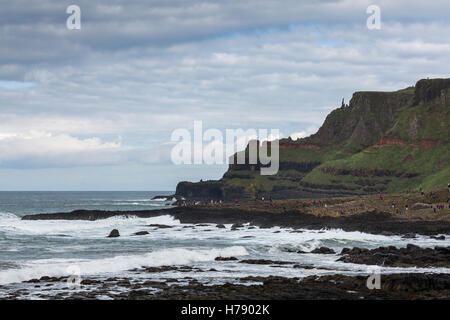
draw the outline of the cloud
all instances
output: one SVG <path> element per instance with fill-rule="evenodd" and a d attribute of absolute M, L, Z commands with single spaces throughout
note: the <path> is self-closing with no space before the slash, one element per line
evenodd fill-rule
<path fill-rule="evenodd" d="M 60 167 L 83 166 L 108 165 L 117 164 L 121 162 L 127 149 L 122 146 L 120 142 L 103 142 L 96 137 L 81 139 L 65 134 L 59 134 L 55 135 L 47 132 L 32 131 L 24 133 L 0 133 L 0 165 L 3 167 L 21 167 L 25 168 L 29 167 L 33 168 L 40 167 Z"/>

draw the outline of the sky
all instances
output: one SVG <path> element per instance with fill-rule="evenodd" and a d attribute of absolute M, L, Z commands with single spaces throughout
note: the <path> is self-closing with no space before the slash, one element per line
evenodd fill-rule
<path fill-rule="evenodd" d="M 330 111 L 340 106 L 342 98 L 347 102 L 355 91 L 368 90 L 392 91 L 413 85 L 421 78 L 448 77 L 450 69 L 450 0 L 396 0 L 303 0 L 224 0 L 208 1 L 190 0 L 24 1 L 0 1 L 0 190 L 174 190 L 178 181 L 195 181 L 220 178 L 226 170 L 226 164 L 175 165 L 170 158 L 175 142 L 171 141 L 172 133 L 181 128 L 193 131 L 194 121 L 202 121 L 204 129 L 279 129 L 281 137 L 303 137 L 316 132 Z M 370 30 L 365 23 L 370 15 L 366 11 L 369 4 L 380 7 L 381 28 Z M 67 29 L 67 6 L 79 5 L 81 29 Z"/>

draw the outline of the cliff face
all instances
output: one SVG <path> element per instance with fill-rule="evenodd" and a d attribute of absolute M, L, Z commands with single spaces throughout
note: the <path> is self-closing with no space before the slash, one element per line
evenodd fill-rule
<path fill-rule="evenodd" d="M 444 96 L 448 97 L 449 90 L 450 86 L 450 79 L 423 79 L 418 81 L 415 87 L 415 94 L 414 98 L 413 105 L 417 105 L 421 102 L 429 102 L 444 95 Z M 445 102 L 446 101 L 440 101 Z"/>
<path fill-rule="evenodd" d="M 196 183 L 181 182 L 177 188 L 177 194 L 193 198 L 216 199 L 252 198 L 262 196 L 277 198 L 295 198 L 380 192 L 392 192 L 421 187 L 425 189 L 439 188 L 446 185 L 450 172 L 449 124 L 450 118 L 450 79 L 425 79 L 417 82 L 416 86 L 393 92 L 355 92 L 348 106 L 344 105 L 330 113 L 317 133 L 305 138 L 294 141 L 289 138 L 280 140 L 280 170 L 275 176 L 260 176 L 259 165 L 231 165 L 221 180 Z"/>
<path fill-rule="evenodd" d="M 348 106 L 344 106 L 331 112 L 327 117 L 324 123 L 317 133 L 306 139 L 316 144 L 325 146 L 336 145 L 342 145 L 350 151 L 358 151 L 373 144 L 378 141 L 387 130 L 392 127 L 398 113 L 407 105 L 412 101 L 412 94 L 399 92 L 394 93 L 376 92 L 355 92 Z"/>

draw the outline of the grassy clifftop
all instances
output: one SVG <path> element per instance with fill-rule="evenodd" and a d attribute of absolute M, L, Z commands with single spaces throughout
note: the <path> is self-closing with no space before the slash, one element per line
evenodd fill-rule
<path fill-rule="evenodd" d="M 293 198 L 353 194 L 364 194 L 378 192 L 400 192 L 409 189 L 435 189 L 445 187 L 450 176 L 450 79 L 427 79 L 418 81 L 416 86 L 393 92 L 355 92 L 348 106 L 344 105 L 330 113 L 317 133 L 305 138 L 296 140 L 286 139 L 280 140 L 280 170 L 276 176 L 260 176 L 258 166 L 242 165 L 232 165 L 220 181 L 214 181 L 214 192 L 208 193 L 208 183 L 200 183 L 192 184 L 180 183 L 176 193 L 193 197 L 230 198 L 254 197 L 264 195 L 276 198 Z"/>

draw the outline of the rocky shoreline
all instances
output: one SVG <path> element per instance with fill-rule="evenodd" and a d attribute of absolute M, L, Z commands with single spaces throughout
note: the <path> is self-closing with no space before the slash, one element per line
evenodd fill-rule
<path fill-rule="evenodd" d="M 82 276 L 79 289 L 68 289 L 68 277 L 55 277 L 45 276 L 15 284 L 0 286 L 0 290 L 8 293 L 1 299 L 45 299 L 58 300 L 63 299 L 86 300 L 103 299 L 126 300 L 190 300 L 205 299 L 209 300 L 298 299 L 343 299 L 347 300 L 378 299 L 450 299 L 450 273 L 409 273 L 401 272 L 397 274 L 380 274 L 380 288 L 369 289 L 367 285 L 371 268 L 355 276 L 336 273 L 334 269 L 305 264 L 300 261 L 283 261 L 263 259 L 244 259 L 231 256 L 218 256 L 214 259 L 226 267 L 221 273 L 228 272 L 233 273 L 226 266 L 237 263 L 253 265 L 265 265 L 274 268 L 283 268 L 316 272 L 325 274 L 302 277 L 260 276 L 249 276 L 227 280 L 218 284 L 215 277 L 197 278 L 196 274 L 220 272 L 213 268 L 185 265 L 171 265 L 152 267 L 141 267 L 129 270 L 127 275 L 106 277 Z M 309 252 L 298 251 L 287 251 L 296 254 L 325 254 L 335 255 L 336 261 L 366 265 L 376 265 L 386 267 L 450 268 L 450 247 L 422 248 L 409 243 L 405 248 L 381 247 L 375 249 L 357 248 L 344 248 L 339 254 L 327 247 L 317 248 Z"/>
<path fill-rule="evenodd" d="M 37 294 L 37 298 L 60 300 L 64 299 L 77 300 L 109 299 L 120 300 L 250 300 L 261 299 L 265 300 L 308 299 L 336 299 L 340 300 L 387 299 L 450 299 L 450 274 L 437 274 L 401 273 L 395 274 L 381 275 L 380 289 L 368 289 L 367 284 L 368 276 L 348 276 L 340 275 L 312 276 L 301 278 L 288 278 L 275 276 L 265 277 L 249 277 L 237 279 L 239 283 L 231 283 L 217 284 L 201 283 L 195 279 L 187 277 L 181 279 L 151 280 L 138 280 L 134 278 L 128 278 L 112 277 L 101 281 L 94 279 L 83 279 L 80 290 L 68 290 L 54 294 L 54 287 L 66 282 L 68 278 L 45 277 L 28 281 L 35 288 L 40 288 L 42 292 Z M 9 293 L 6 299 L 28 299 L 31 291 L 23 288 Z"/>
<path fill-rule="evenodd" d="M 412 244 L 408 244 L 406 248 L 397 248 L 393 246 L 387 247 L 381 247 L 371 250 L 364 248 L 344 248 L 341 252 L 342 256 L 338 261 L 368 265 L 374 265 L 394 267 L 441 267 L 450 268 L 450 247 L 421 248 Z"/>
<path fill-rule="evenodd" d="M 26 220 L 87 220 L 92 221 L 119 216 L 134 216 L 142 218 L 146 218 L 169 215 L 183 223 L 194 223 L 239 224 L 246 223 L 263 228 L 270 228 L 276 226 L 298 229 L 303 228 L 315 230 L 325 228 L 338 228 L 347 231 L 358 231 L 367 233 L 387 235 L 407 235 L 414 238 L 416 234 L 433 236 L 437 235 L 448 234 L 450 230 L 450 220 L 437 220 L 409 219 L 400 217 L 384 212 L 373 211 L 344 216 L 316 215 L 295 210 L 288 210 L 281 212 L 247 209 L 239 207 L 205 207 L 179 207 L 159 210 L 137 211 L 100 211 L 78 210 L 73 212 L 27 215 L 21 219 Z"/>

